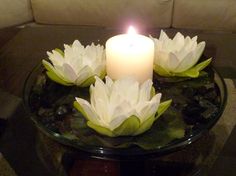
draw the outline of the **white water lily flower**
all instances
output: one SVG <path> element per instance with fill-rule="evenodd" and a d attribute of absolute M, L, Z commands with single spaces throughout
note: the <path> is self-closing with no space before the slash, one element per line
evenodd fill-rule
<path fill-rule="evenodd" d="M 200 71 L 206 67 L 211 61 L 211 59 L 209 59 L 197 65 L 196 65 L 200 58 L 203 52 L 206 45 L 204 41 L 197 44 L 197 36 L 190 38 L 189 36 L 185 37 L 180 33 L 178 32 L 173 39 L 170 39 L 164 31 L 161 32 L 159 39 L 153 38 L 155 45 L 155 50 L 154 69 L 157 73 L 163 76 L 171 76 L 194 77 L 198 77 Z"/>
<path fill-rule="evenodd" d="M 74 102 L 74 106 L 82 113 L 87 120 L 87 125 L 99 133 L 105 135 L 112 137 L 118 136 L 137 135 L 142 133 L 151 128 L 154 121 L 168 108 L 171 103 L 171 99 L 160 104 L 161 93 L 156 94 L 152 86 L 152 81 L 148 80 L 141 84 L 133 78 L 125 78 L 118 80 L 112 81 L 107 75 L 105 84 L 100 78 L 96 77 L 95 85 L 90 85 L 90 103 L 83 99 L 76 97 L 76 101 Z M 157 116 L 154 115 L 158 112 Z"/>
<path fill-rule="evenodd" d="M 66 85 L 75 85 L 83 87 L 89 86 L 91 84 L 95 82 L 94 75 L 98 76 L 102 78 L 105 76 L 105 56 L 104 47 L 100 45 L 96 45 L 92 44 L 85 47 L 77 40 L 75 40 L 72 45 L 64 45 L 64 52 L 59 49 L 52 50 L 52 52 L 47 52 L 49 59 L 51 63 L 50 63 L 45 60 L 41 61 L 47 70 L 47 75 L 54 81 L 61 84 Z"/>

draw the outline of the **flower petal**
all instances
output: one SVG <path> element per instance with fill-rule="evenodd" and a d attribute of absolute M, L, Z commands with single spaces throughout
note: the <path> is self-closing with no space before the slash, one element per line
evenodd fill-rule
<path fill-rule="evenodd" d="M 170 38 L 168 36 L 163 30 L 161 30 L 159 39 L 160 41 L 164 41 Z"/>
<path fill-rule="evenodd" d="M 173 52 L 170 52 L 169 54 L 169 58 L 167 62 L 168 66 L 167 68 L 169 68 L 167 69 L 172 71 L 176 69 L 176 66 L 177 68 L 180 63 L 180 61 L 177 57 Z"/>
<path fill-rule="evenodd" d="M 192 65 L 195 65 L 198 61 L 202 54 L 205 48 L 206 44 L 205 42 L 200 42 L 197 46 L 195 53 L 195 63 Z"/>
<path fill-rule="evenodd" d="M 118 136 L 126 136 L 133 135 L 137 129 L 138 129 L 140 125 L 139 125 L 140 123 L 138 118 L 134 116 L 130 116 L 132 117 L 127 118 L 119 127 L 113 130 L 113 133 L 117 135 Z"/>
<path fill-rule="evenodd" d="M 50 63 L 45 60 L 42 60 L 42 63 L 47 70 L 48 70 L 46 74 L 47 74 L 49 78 L 58 83 L 64 85 L 68 86 L 72 85 L 71 82 L 65 80 L 58 72 Z"/>
<path fill-rule="evenodd" d="M 95 124 L 99 125 L 101 122 L 99 117 L 96 113 L 92 108 L 91 106 L 86 100 L 79 98 L 76 97 L 75 100 L 76 98 L 76 103 L 74 103 L 75 108 L 83 114 L 87 119 L 88 120 L 94 123 Z"/>
<path fill-rule="evenodd" d="M 154 97 L 153 97 L 151 101 L 147 102 L 142 103 L 144 104 L 140 104 L 136 107 L 136 111 L 141 122 L 141 125 L 145 120 L 146 122 L 147 118 L 152 117 L 150 116 L 155 115 L 156 111 L 157 112 L 161 97 L 161 93 L 156 94 Z"/>
<path fill-rule="evenodd" d="M 109 129 L 95 124 L 90 121 L 88 121 L 87 124 L 89 127 L 93 129 L 100 134 L 111 137 L 115 137 L 115 134 L 110 130 Z"/>
<path fill-rule="evenodd" d="M 64 76 L 69 80 L 70 80 L 70 82 L 74 83 L 77 78 L 77 76 L 75 72 L 71 66 L 69 64 L 65 63 L 64 63 L 62 67 L 63 69 Z"/>
<path fill-rule="evenodd" d="M 150 100 L 151 94 L 150 94 L 152 87 L 152 83 L 153 85 L 152 79 L 151 81 L 150 79 L 146 81 L 141 85 L 139 94 L 139 98 L 138 103 L 142 103 L 142 102 Z"/>
<path fill-rule="evenodd" d="M 156 115 L 155 120 L 161 116 L 168 108 L 171 104 L 172 102 L 172 100 L 167 100 L 167 101 L 160 103 L 159 108 L 158 106 L 157 117 Z"/>
<path fill-rule="evenodd" d="M 47 52 L 48 57 L 49 55 L 49 59 L 55 67 L 56 64 L 57 65 L 62 65 L 64 63 L 64 59 L 62 55 L 57 51 L 56 50 L 52 50 L 52 54 L 51 52 Z"/>
<path fill-rule="evenodd" d="M 78 74 L 78 76 L 75 82 L 77 86 L 78 85 L 79 86 L 81 84 L 90 77 L 93 76 L 92 73 L 92 72 L 89 66 L 86 66 L 82 68 Z"/>
<path fill-rule="evenodd" d="M 195 61 L 194 58 L 194 54 L 193 52 L 189 52 L 173 71 L 172 69 L 173 74 L 174 73 L 179 73 L 187 70 L 192 67 Z"/>
<path fill-rule="evenodd" d="M 138 131 L 135 131 L 134 135 L 138 135 L 143 133 L 151 128 L 155 120 L 155 115 L 150 116 L 152 117 L 147 118 L 147 120 L 143 122 L 137 130 Z"/>

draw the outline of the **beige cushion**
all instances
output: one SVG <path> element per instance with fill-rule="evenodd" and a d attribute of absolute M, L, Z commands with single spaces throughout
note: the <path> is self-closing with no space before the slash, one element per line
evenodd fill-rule
<path fill-rule="evenodd" d="M 0 14 L 1 12 L 0 19 L 0 28 L 16 25 L 31 21 L 33 20 L 33 17 L 31 7 L 30 0 L 1 0 L 0 3 Z"/>
<path fill-rule="evenodd" d="M 15 172 L 11 167 L 9 164 L 5 159 L 1 153 L 0 154 L 0 175 L 3 176 L 17 176 Z"/>
<path fill-rule="evenodd" d="M 172 11 L 173 0 L 144 0 L 146 1 L 138 0 L 140 1 L 134 0 L 31 0 L 34 14 L 36 22 L 46 24 L 61 24 L 84 25 L 88 25 L 109 26 L 107 27 L 114 26 L 124 27 L 132 23 L 141 27 L 170 27 L 171 23 L 171 19 Z"/>
<path fill-rule="evenodd" d="M 173 21 L 173 27 L 180 28 L 192 28 L 196 29 L 225 30 L 236 31 L 236 0 L 175 0 L 174 4 Z"/>

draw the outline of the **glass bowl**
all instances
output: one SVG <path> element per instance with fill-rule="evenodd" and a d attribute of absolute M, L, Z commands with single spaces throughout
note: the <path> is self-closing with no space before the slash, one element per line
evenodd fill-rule
<path fill-rule="evenodd" d="M 162 78 L 154 74 L 153 80 L 155 89 L 163 93 L 163 99 L 174 99 L 169 111 L 161 117 L 156 121 L 151 130 L 136 137 L 122 137 L 112 138 L 101 136 L 90 129 L 83 126 L 76 131 L 77 135 L 72 135 L 68 132 L 66 119 L 55 120 L 49 125 L 44 122 L 39 110 L 38 102 L 46 101 L 47 106 L 51 106 L 49 99 L 50 99 L 50 95 L 46 97 L 46 100 L 42 100 L 42 97 L 34 97 L 32 102 L 32 89 L 34 93 L 41 90 L 34 86 L 39 82 L 45 82 L 44 71 L 43 67 L 39 65 L 32 70 L 25 82 L 24 89 L 24 103 L 26 110 L 38 129 L 52 139 L 62 144 L 73 148 L 81 152 L 87 153 L 95 157 L 106 158 L 124 158 L 160 156 L 179 150 L 194 142 L 210 129 L 211 129 L 221 116 L 225 108 L 227 97 L 227 91 L 225 83 L 220 74 L 212 67 L 207 68 L 208 76 L 190 80 L 170 78 Z M 74 87 L 69 87 L 63 88 L 55 83 L 50 83 L 50 86 L 46 90 L 50 90 L 51 84 L 56 87 L 51 88 L 52 93 L 60 89 L 64 90 L 56 94 L 60 97 L 66 96 L 72 92 L 77 96 L 81 96 L 85 98 L 89 97 L 88 90 Z M 202 104 L 206 103 L 204 97 L 210 96 L 208 95 L 213 96 L 213 101 L 216 101 L 216 108 L 205 108 L 200 115 L 194 103 L 198 101 Z M 83 117 L 72 109 L 70 113 L 76 113 L 76 122 L 72 118 L 73 124 L 79 123 L 77 126 L 86 124 Z M 59 131 L 51 126 L 56 122 L 61 124 L 63 120 L 63 129 Z M 178 98 L 179 94 L 184 94 L 184 97 L 189 97 L 186 101 L 182 101 L 182 98 Z M 182 114 L 179 115 L 178 109 L 181 109 Z M 206 91 L 214 89 L 214 91 L 210 93 Z M 200 94 L 202 96 L 196 96 L 196 91 Z M 207 100 L 208 106 L 211 98 Z M 47 78 L 46 81 L 51 82 Z M 168 93 L 172 91 L 172 95 Z M 178 116 L 179 120 L 174 116 Z M 208 83 L 210 79 L 212 82 Z"/>

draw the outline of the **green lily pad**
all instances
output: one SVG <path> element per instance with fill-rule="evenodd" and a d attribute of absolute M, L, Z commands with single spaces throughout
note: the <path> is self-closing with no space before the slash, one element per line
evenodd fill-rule
<path fill-rule="evenodd" d="M 157 116 L 154 118 L 157 119 L 158 118 L 168 109 L 172 102 L 172 100 L 167 100 L 167 101 L 160 103 L 159 108 L 158 106 Z"/>
<path fill-rule="evenodd" d="M 72 84 L 67 82 L 57 75 L 51 67 L 52 67 L 46 60 L 42 60 L 42 64 L 43 64 L 47 71 L 46 73 L 49 78 L 57 83 L 61 84 L 65 86 L 72 86 Z"/>
<path fill-rule="evenodd" d="M 132 117 L 127 118 L 120 126 L 116 128 L 113 132 L 116 136 L 125 136 L 134 135 L 134 131 L 135 133 L 136 129 L 137 131 L 140 125 L 140 123 L 139 119 L 135 116 L 130 116 Z"/>
<path fill-rule="evenodd" d="M 166 145 L 172 141 L 176 139 L 178 139 L 184 137 L 185 131 L 185 124 L 183 120 L 178 113 L 174 111 L 168 110 L 168 114 L 167 112 L 164 117 L 159 119 L 156 121 L 151 129 L 142 135 L 136 138 L 137 142 L 135 144 L 144 149 L 156 149 Z"/>
<path fill-rule="evenodd" d="M 167 77 L 172 76 L 172 74 L 160 66 L 158 65 L 154 65 L 154 69 L 155 73 L 159 74 L 159 75 Z"/>
<path fill-rule="evenodd" d="M 72 86 L 72 84 L 66 82 L 59 77 L 53 72 L 47 71 L 46 73 L 49 78 L 57 83 L 61 84 L 65 86 Z"/>
<path fill-rule="evenodd" d="M 83 82 L 83 83 L 77 86 L 81 87 L 87 87 L 94 83 L 95 81 L 95 80 L 94 76 L 92 76 L 90 77 Z"/>
<path fill-rule="evenodd" d="M 175 76 L 183 77 L 187 77 L 196 78 L 199 76 L 201 70 L 202 70 L 210 64 L 212 59 L 210 59 L 212 58 L 208 59 L 200 63 L 193 67 L 188 70 L 181 73 L 175 73 Z"/>
<path fill-rule="evenodd" d="M 89 127 L 93 129 L 97 132 L 103 135 L 111 137 L 114 137 L 115 135 L 112 131 L 104 127 L 96 125 L 90 121 L 88 121 L 87 124 Z"/>
<path fill-rule="evenodd" d="M 154 65 L 154 71 L 158 74 L 165 77 L 186 77 L 195 78 L 199 77 L 200 73 L 200 71 L 207 67 L 211 62 L 212 58 L 211 58 L 209 59 L 208 59 L 198 64 L 187 70 L 183 72 L 179 73 L 170 72 L 166 70 L 159 65 Z"/>
<path fill-rule="evenodd" d="M 185 132 L 185 124 L 183 120 L 177 112 L 173 108 L 169 108 L 166 113 L 162 115 L 164 117 L 157 119 L 150 129 L 146 131 L 147 127 L 154 122 L 154 117 L 149 118 L 145 124 L 143 122 L 144 128 L 140 127 L 139 130 L 144 129 L 146 132 L 140 135 L 134 136 L 125 136 L 113 137 L 116 135 L 108 129 L 100 126 L 95 125 L 88 121 L 86 126 L 86 122 L 82 116 L 75 121 L 71 122 L 71 126 L 73 130 L 74 134 L 76 134 L 78 142 L 91 146 L 97 146 L 115 148 L 126 148 L 133 145 L 136 145 L 144 149 L 155 149 L 164 146 L 174 140 L 183 137 Z M 128 123 L 132 122 L 137 123 L 136 120 L 131 118 Z M 125 127 L 123 126 L 118 132 L 124 132 Z M 138 131 L 135 132 L 138 133 Z"/>
<path fill-rule="evenodd" d="M 78 118 L 78 123 L 72 123 L 71 126 L 74 131 L 78 131 L 74 133 L 78 135 L 78 140 L 87 145 L 95 146 L 93 145 L 99 146 L 115 148 L 122 148 L 127 147 L 133 145 L 137 145 L 144 149 L 148 149 L 155 148 L 168 143 L 173 140 L 177 138 L 183 137 L 185 128 L 183 120 L 180 118 L 172 119 L 176 117 L 176 112 L 169 111 L 166 115 L 165 113 L 162 120 L 157 120 L 155 124 L 154 122 L 156 118 L 153 116 L 147 119 L 141 126 L 138 117 L 132 116 L 125 121 L 117 128 L 113 131 L 103 127 L 96 125 L 89 121 L 87 121 L 87 126 L 85 121 Z M 171 100 L 168 100 L 160 104 L 159 112 L 159 116 L 171 105 Z M 86 117 L 86 114 L 77 102 L 75 100 L 74 106 L 80 111 L 82 115 Z M 150 138 L 150 135 L 155 137 L 155 141 L 154 138 Z M 92 130 L 88 128 L 94 129 Z M 133 137 L 131 136 L 133 133 Z"/>
<path fill-rule="evenodd" d="M 138 135 L 143 133 L 151 128 L 155 120 L 154 114 L 153 116 L 149 118 L 144 122 L 143 122 L 134 134 L 134 135 Z"/>

